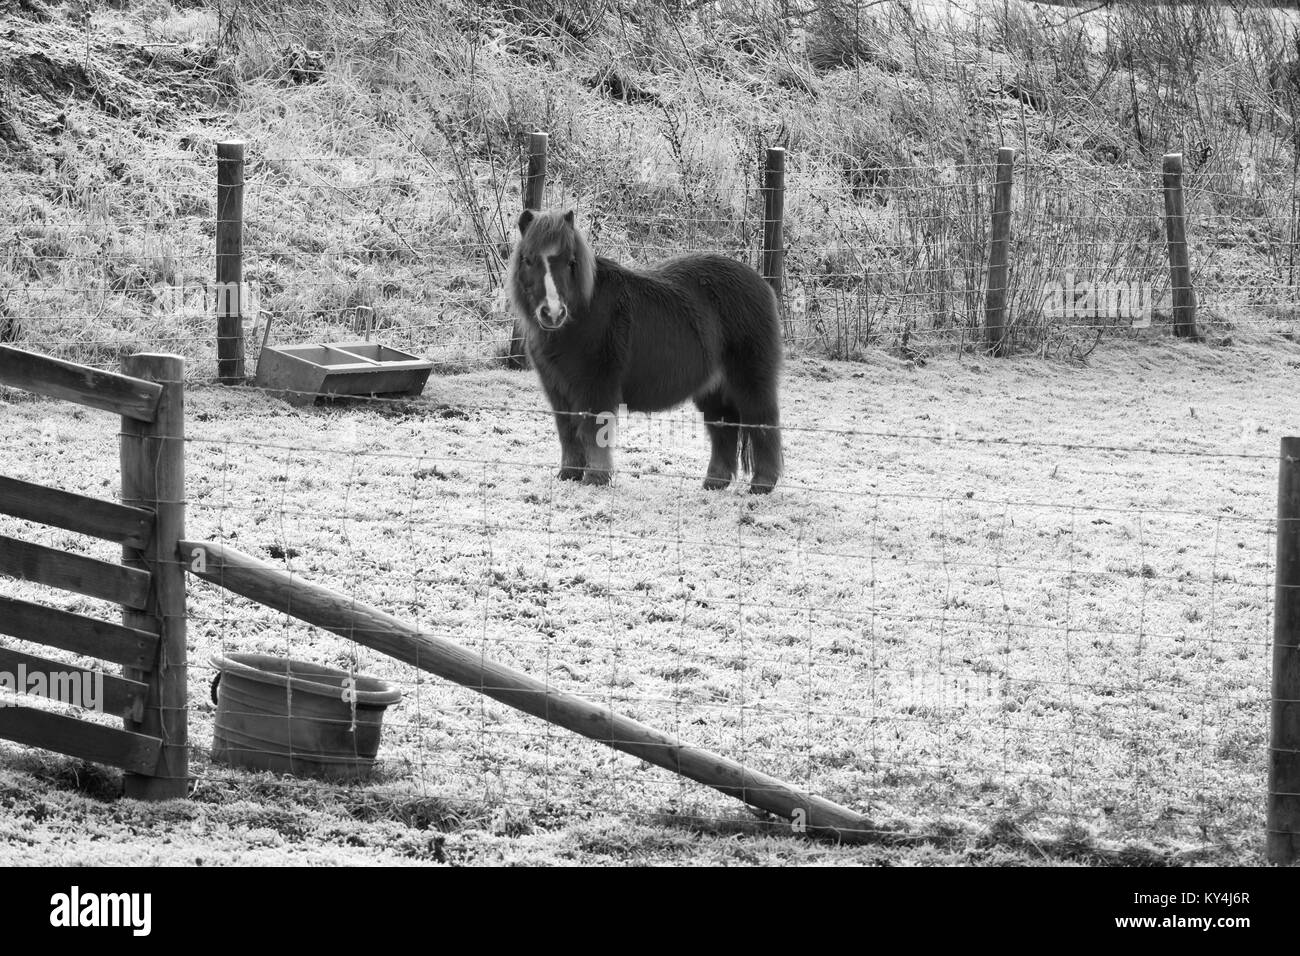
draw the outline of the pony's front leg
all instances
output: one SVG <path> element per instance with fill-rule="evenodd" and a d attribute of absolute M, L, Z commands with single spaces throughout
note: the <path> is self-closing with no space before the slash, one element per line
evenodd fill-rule
<path fill-rule="evenodd" d="M 604 485 L 611 481 L 614 469 L 612 452 L 616 437 L 618 402 L 595 403 L 599 410 L 583 416 L 580 431 L 583 449 L 586 459 L 586 467 L 582 479 L 585 484 Z"/>
<path fill-rule="evenodd" d="M 559 411 L 555 413 L 556 426 L 561 448 L 561 464 L 558 477 L 563 480 L 582 481 L 586 464 L 586 456 L 580 432 L 583 416 L 578 413 Z"/>

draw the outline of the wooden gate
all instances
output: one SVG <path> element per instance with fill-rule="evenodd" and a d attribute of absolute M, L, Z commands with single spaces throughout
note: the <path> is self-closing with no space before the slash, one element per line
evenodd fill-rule
<path fill-rule="evenodd" d="M 185 571 L 176 559 L 178 541 L 183 537 L 184 505 L 182 359 L 167 355 L 135 355 L 123 360 L 123 374 L 105 372 L 0 345 L 0 383 L 121 415 L 120 455 L 122 503 L 104 501 L 0 475 L 0 513 L 117 543 L 124 549 L 120 565 L 0 535 L 0 574 L 117 603 L 124 608 L 120 624 L 5 596 L 0 582 L 0 634 L 121 665 L 121 677 L 20 651 L 0 641 L 0 671 L 19 692 L 68 701 L 68 688 L 98 686 L 97 709 L 123 716 L 123 729 L 15 703 L 12 694 L 0 699 L 0 737 L 126 770 L 125 795 L 146 800 L 185 796 L 188 776 L 186 667 Z"/>

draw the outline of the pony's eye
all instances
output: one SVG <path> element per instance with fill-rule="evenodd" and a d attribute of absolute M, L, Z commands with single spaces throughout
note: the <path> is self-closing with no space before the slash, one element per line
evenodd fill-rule
<path fill-rule="evenodd" d="M 569 264 L 569 268 L 572 273 L 576 273 L 576 259 L 570 259 Z"/>
<path fill-rule="evenodd" d="M 535 264 L 534 257 L 527 255 L 523 257 L 523 261 L 526 266 L 532 268 Z"/>

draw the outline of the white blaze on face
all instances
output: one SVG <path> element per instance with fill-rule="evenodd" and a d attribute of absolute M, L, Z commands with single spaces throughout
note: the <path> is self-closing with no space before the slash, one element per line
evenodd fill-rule
<path fill-rule="evenodd" d="M 549 254 L 542 257 L 545 264 L 544 284 L 546 292 L 545 307 L 549 315 L 549 320 L 543 324 L 551 325 L 557 322 L 564 314 L 565 308 L 552 274 L 552 258 Z M 542 306 L 538 307 L 538 317 L 540 322 L 542 315 Z"/>

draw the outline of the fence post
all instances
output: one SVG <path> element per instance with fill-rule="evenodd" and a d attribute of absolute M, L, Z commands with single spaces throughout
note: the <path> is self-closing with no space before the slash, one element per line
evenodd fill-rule
<path fill-rule="evenodd" d="M 549 135 L 544 132 L 529 133 L 528 148 L 528 164 L 524 195 L 524 208 L 541 211 L 545 206 L 545 194 L 548 172 L 547 168 Z"/>
<path fill-rule="evenodd" d="M 124 676 L 149 683 L 149 696 L 141 719 L 127 719 L 126 729 L 160 738 L 163 742 L 155 775 L 127 774 L 124 779 L 124 796 L 139 799 L 166 799 L 186 796 L 188 780 L 186 618 L 186 571 L 177 554 L 179 541 L 184 538 L 184 462 L 183 359 L 174 355 L 138 354 L 123 359 L 122 370 L 127 375 L 163 385 L 155 422 L 149 423 L 123 416 L 120 444 L 122 503 L 155 511 L 154 533 L 145 551 L 123 546 L 123 564 L 151 572 L 152 585 L 147 607 L 142 611 L 124 610 L 124 624 L 160 634 L 158 656 L 153 669 L 147 673 L 128 668 Z"/>
<path fill-rule="evenodd" d="M 221 384 L 243 384 L 245 377 L 245 358 L 243 328 L 242 275 L 242 245 L 244 166 L 244 143 L 240 141 L 226 141 L 217 143 L 216 267 L 216 300 L 218 379 Z"/>
<path fill-rule="evenodd" d="M 1281 442 L 1278 490 L 1277 539 L 1272 673 L 1269 782 L 1267 816 L 1267 857 L 1272 863 L 1291 864 L 1300 859 L 1300 437 L 1284 437 Z"/>
<path fill-rule="evenodd" d="M 775 292 L 779 304 L 783 303 L 784 242 L 783 235 L 785 171 L 786 152 L 784 148 L 774 147 L 766 149 L 762 192 L 764 209 L 763 220 L 763 236 L 759 271 Z M 791 330 L 786 328 L 787 339 Z"/>
<path fill-rule="evenodd" d="M 990 251 L 985 300 L 985 327 L 987 347 L 994 356 L 1003 357 L 1007 352 L 1006 322 L 1007 312 L 1007 295 L 1009 284 L 1009 245 L 1011 222 L 1013 167 L 1016 149 L 1011 146 L 998 149 L 991 221 Z"/>
<path fill-rule="evenodd" d="M 1196 324 L 1196 297 L 1191 282 L 1186 236 L 1186 218 L 1183 188 L 1183 157 L 1181 153 L 1171 153 L 1163 156 L 1163 190 L 1167 240 L 1173 302 L 1173 329 L 1176 336 L 1200 340 Z"/>
<path fill-rule="evenodd" d="M 544 132 L 532 132 L 528 139 L 528 163 L 524 187 L 523 208 L 541 211 L 545 206 L 545 194 L 547 182 L 548 134 Z M 515 317 L 506 359 L 507 368 L 524 369 L 529 365 L 525 348 L 525 324 L 523 318 Z"/>

